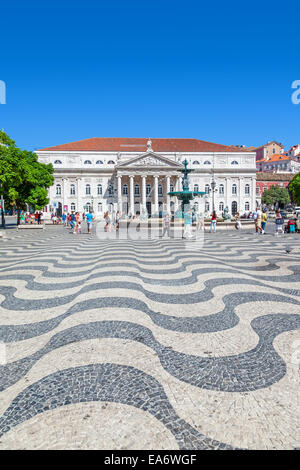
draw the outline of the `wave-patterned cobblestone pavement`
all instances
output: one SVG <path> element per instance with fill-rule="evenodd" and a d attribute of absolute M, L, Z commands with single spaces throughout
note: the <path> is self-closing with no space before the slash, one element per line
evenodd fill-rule
<path fill-rule="evenodd" d="M 299 385 L 300 341 L 300 241 L 298 236 L 258 236 L 248 233 L 228 233 L 206 234 L 202 247 L 176 240 L 106 240 L 87 235 L 75 236 L 63 227 L 48 227 L 45 232 L 21 233 L 10 231 L 8 238 L 0 242 L 0 449 L 292 449 L 300 447 L 299 421 L 300 411 Z M 292 252 L 286 253 L 286 245 L 292 246 Z"/>

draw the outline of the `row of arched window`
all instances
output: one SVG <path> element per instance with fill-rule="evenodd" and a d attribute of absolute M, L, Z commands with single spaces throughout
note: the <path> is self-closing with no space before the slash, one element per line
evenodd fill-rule
<path fill-rule="evenodd" d="M 206 160 L 205 162 L 204 160 L 204 165 L 211 165 L 212 162 L 208 160 Z M 193 165 L 200 165 L 200 162 L 198 160 L 194 160 L 196 161 L 193 161 Z M 231 162 L 231 165 L 238 165 L 238 161 L 235 160 Z"/>
<path fill-rule="evenodd" d="M 231 207 L 231 211 L 234 216 L 237 212 L 237 202 L 235 201 L 233 201 Z M 225 206 L 224 202 L 219 202 L 218 210 L 223 213 Z M 205 203 L 205 212 L 209 212 L 210 210 L 210 203 L 211 202 L 207 201 Z M 244 210 L 247 211 L 251 210 L 250 209 L 250 204 L 247 200 L 247 202 L 245 202 Z M 196 202 L 195 205 L 197 204 Z"/>
<path fill-rule="evenodd" d="M 237 184 L 233 183 L 235 184 L 232 184 L 232 195 L 237 195 Z M 250 185 L 248 184 L 246 184 L 244 190 L 245 188 L 245 195 L 250 195 Z M 207 195 L 211 191 L 211 187 L 210 184 L 206 184 L 205 187 L 205 192 Z M 224 194 L 224 184 L 220 184 L 219 187 L 219 194 Z M 194 191 L 198 191 L 198 189 L 195 189 L 196 188 L 198 188 L 198 185 L 195 185 L 194 188 Z"/>
<path fill-rule="evenodd" d="M 92 163 L 93 162 L 89 160 L 85 160 L 84 163 L 86 165 L 91 165 Z M 57 164 L 62 164 L 62 161 L 60 160 L 56 160 L 55 159 L 54 164 L 59 165 Z M 107 163 L 107 164 L 112 165 L 116 164 L 115 163 L 113 160 L 109 160 Z M 101 160 L 100 160 L 96 161 L 97 166 L 98 165 L 103 164 L 105 163 Z"/>
<path fill-rule="evenodd" d="M 75 196 L 76 194 L 75 184 L 71 184 L 70 187 L 70 194 L 71 196 Z M 86 195 L 91 195 L 91 185 L 86 183 L 85 190 Z M 62 193 L 62 189 L 60 184 L 57 184 L 56 187 L 56 195 L 61 195 Z M 99 184 L 97 186 L 97 193 L 98 195 L 102 195 L 102 186 L 103 185 Z M 112 195 L 112 188 L 111 186 L 107 189 L 109 190 L 109 194 Z"/>
<path fill-rule="evenodd" d="M 85 160 L 84 163 L 86 165 L 91 165 L 93 161 L 89 160 Z M 205 162 L 204 160 L 204 165 L 211 165 L 212 162 L 208 160 L 206 160 Z M 54 164 L 59 165 L 57 164 L 62 164 L 62 161 L 57 159 L 57 160 L 54 161 Z M 106 163 L 110 165 L 115 165 L 115 162 L 112 160 L 110 160 Z M 196 161 L 193 161 L 193 165 L 200 165 L 200 163 L 198 160 L 194 160 Z M 235 160 L 231 162 L 231 165 L 238 165 L 238 161 Z M 101 160 L 99 160 L 95 162 L 97 163 L 95 164 L 103 164 L 105 163 Z"/>
<path fill-rule="evenodd" d="M 70 195 L 75 197 L 76 191 L 75 184 L 70 184 Z M 140 195 L 140 184 L 135 184 L 134 191 L 135 197 Z M 91 185 L 86 183 L 85 190 L 85 195 L 91 195 Z M 62 195 L 62 189 L 60 184 L 56 184 L 56 195 Z M 102 185 L 98 183 L 97 188 L 97 195 L 103 195 Z M 237 184 L 234 183 L 232 186 L 232 195 L 237 195 Z M 146 188 L 146 194 L 148 197 L 151 193 L 151 185 L 147 183 Z M 124 183 L 123 188 L 123 195 L 128 195 L 128 185 Z M 163 196 L 163 187 L 160 183 L 158 186 L 158 195 Z M 246 183 L 245 188 L 245 195 L 250 195 L 250 185 Z M 209 194 L 211 190 L 210 184 L 205 184 L 205 193 Z M 224 194 L 224 185 L 220 183 L 219 188 L 219 194 Z M 108 193 L 111 197 L 113 194 L 113 189 L 111 185 L 109 185 L 108 189 Z M 199 192 L 199 185 L 195 183 L 194 188 L 194 192 Z M 172 183 L 170 186 L 170 192 L 174 191 L 174 186 Z"/>

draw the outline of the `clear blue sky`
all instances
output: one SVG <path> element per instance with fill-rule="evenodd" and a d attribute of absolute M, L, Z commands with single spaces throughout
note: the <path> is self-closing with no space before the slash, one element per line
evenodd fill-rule
<path fill-rule="evenodd" d="M 7 88 L 7 104 L 0 106 L 0 125 L 22 148 L 35 149 L 93 137 L 166 137 L 196 138 L 224 144 L 260 145 L 275 138 L 287 147 L 300 142 L 300 106 L 291 103 L 292 82 L 300 78 L 300 60 L 299 1 L 277 3 L 262 0 L 253 2 L 174 0 L 103 0 L 18 1 L 10 0 L 0 5 L 1 29 L 0 80 L 5 80 Z"/>

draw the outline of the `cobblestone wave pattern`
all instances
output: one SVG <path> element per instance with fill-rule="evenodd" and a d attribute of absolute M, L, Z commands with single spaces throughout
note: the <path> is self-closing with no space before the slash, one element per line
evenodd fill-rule
<path fill-rule="evenodd" d="M 239 441 L 232 438 L 230 445 L 201 433 L 185 419 L 180 418 L 180 406 L 172 405 L 164 389 L 167 385 L 136 367 L 110 363 L 97 363 L 60 370 L 26 386 L 23 378 L 34 368 L 39 370 L 39 361 L 69 345 L 96 339 L 111 339 L 138 344 L 152 351 L 167 376 L 183 386 L 236 396 L 270 389 L 280 383 L 287 373 L 287 364 L 274 345 L 281 334 L 300 330 L 300 242 L 295 236 L 291 255 L 286 253 L 285 246 L 292 238 L 256 237 L 248 233 L 207 235 L 202 249 L 197 253 L 179 240 L 119 241 L 107 241 L 84 235 L 75 237 L 62 227 L 51 227 L 44 233 L 13 235 L 0 244 L 0 341 L 20 350 L 19 359 L 0 366 L 0 397 L 15 395 L 0 418 L 0 437 L 11 431 L 20 424 L 43 412 L 70 404 L 98 401 L 115 402 L 133 406 L 153 415 L 172 433 L 181 449 L 225 449 L 241 447 Z M 172 334 L 187 335 L 192 344 L 198 336 L 234 331 L 241 321 L 246 323 L 257 336 L 257 344 L 248 350 L 240 350 L 238 354 L 220 355 L 211 350 L 209 357 L 203 357 L 194 347 L 194 355 L 180 352 L 158 340 L 151 326 L 161 329 L 165 335 Z M 113 311 L 122 311 L 125 317 L 129 311 L 148 319 L 148 327 L 132 320 L 120 321 L 113 318 Z M 92 310 L 98 321 L 84 322 L 76 318 Z M 102 311 L 111 309 L 111 321 L 101 319 Z M 224 305 L 217 311 L 211 312 L 214 299 Z M 32 353 L 22 353 L 22 347 L 29 340 Z M 276 305 L 275 309 L 266 314 L 263 309 L 268 305 Z"/>

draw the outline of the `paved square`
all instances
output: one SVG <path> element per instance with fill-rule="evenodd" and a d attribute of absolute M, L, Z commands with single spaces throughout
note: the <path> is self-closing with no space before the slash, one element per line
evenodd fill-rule
<path fill-rule="evenodd" d="M 289 235 L 276 238 L 272 235 L 256 236 L 252 233 L 222 232 L 206 234 L 202 250 L 189 249 L 182 240 L 108 241 L 85 235 L 72 235 L 66 228 L 48 226 L 45 231 L 8 232 L 8 239 L 0 241 L 0 345 L 0 449 L 207 449 L 230 448 L 265 449 L 292 449 L 300 447 L 299 419 L 300 307 L 300 237 Z M 293 247 L 291 253 L 286 253 L 286 245 Z"/>

